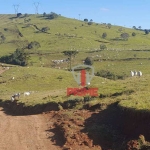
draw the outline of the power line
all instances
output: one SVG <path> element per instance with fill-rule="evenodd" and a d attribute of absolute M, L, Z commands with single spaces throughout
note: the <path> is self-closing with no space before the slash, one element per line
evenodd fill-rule
<path fill-rule="evenodd" d="M 35 10 L 35 14 L 38 14 L 38 10 L 39 6 L 40 3 L 38 2 L 34 2 Z"/>
<path fill-rule="evenodd" d="M 80 15 L 82 14 L 79 14 L 79 21 L 80 19 Z"/>
<path fill-rule="evenodd" d="M 14 6 L 15 14 L 17 14 L 18 13 L 19 5 L 12 5 Z"/>

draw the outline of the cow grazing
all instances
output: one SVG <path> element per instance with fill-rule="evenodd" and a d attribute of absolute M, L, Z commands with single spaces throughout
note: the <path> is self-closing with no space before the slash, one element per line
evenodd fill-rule
<path fill-rule="evenodd" d="M 24 96 L 29 96 L 31 93 L 32 92 L 24 92 Z"/>
<path fill-rule="evenodd" d="M 11 100 L 13 103 L 14 99 L 15 101 L 17 97 L 19 100 L 20 96 L 20 93 L 17 93 L 11 96 Z"/>
<path fill-rule="evenodd" d="M 137 71 L 134 71 L 134 76 L 137 76 Z"/>
<path fill-rule="evenodd" d="M 130 71 L 131 75 L 132 78 L 134 76 L 134 72 L 132 71 Z"/>
<path fill-rule="evenodd" d="M 11 102 L 13 102 L 15 99 L 13 95 L 11 98 Z"/>
<path fill-rule="evenodd" d="M 140 71 L 139 70 L 137 74 L 140 78 L 142 76 L 142 72 Z"/>

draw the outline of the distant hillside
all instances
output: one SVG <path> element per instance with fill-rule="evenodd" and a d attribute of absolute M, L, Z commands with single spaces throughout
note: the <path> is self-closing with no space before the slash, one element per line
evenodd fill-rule
<path fill-rule="evenodd" d="M 107 48 L 112 49 L 120 48 L 121 49 L 150 49 L 150 35 L 145 35 L 144 31 L 134 30 L 136 29 L 130 29 L 118 26 L 112 26 L 109 29 L 106 24 L 93 23 L 90 25 L 86 22 L 74 19 L 71 19 L 60 16 L 54 19 L 48 19 L 47 17 L 43 17 L 43 15 L 29 15 L 25 16 L 23 15 L 17 18 L 13 15 L 0 15 L 0 32 L 5 36 L 6 40 L 0 44 L 0 55 L 8 54 L 9 52 L 13 52 L 17 48 L 26 47 L 30 42 L 35 41 L 39 42 L 41 47 L 37 49 L 40 51 L 59 52 L 65 50 L 76 49 L 84 51 L 95 49 L 99 49 L 101 44 L 106 44 Z M 127 41 L 120 39 L 120 34 L 124 32 L 129 33 L 129 38 Z M 41 32 L 41 28 L 47 27 L 51 29 L 46 32 Z M 105 39 L 101 37 L 104 32 L 108 33 Z M 132 36 L 132 32 L 136 32 L 136 36 Z"/>
<path fill-rule="evenodd" d="M 103 60 L 112 59 L 118 59 L 141 58 L 147 58 L 148 56 L 146 53 L 141 55 L 141 51 L 144 50 L 148 51 L 150 48 L 150 34 L 145 34 L 145 32 L 140 30 L 126 28 L 119 26 L 114 26 L 110 24 L 101 24 L 86 20 L 84 21 L 73 19 L 68 18 L 58 15 L 56 17 L 44 15 L 23 14 L 18 17 L 14 15 L 8 15 L 4 14 L 0 16 L 0 57 L 5 55 L 9 55 L 17 49 L 23 49 L 30 54 L 30 61 L 29 65 L 54 67 L 59 68 L 59 67 L 64 68 L 68 67 L 67 64 L 59 65 L 52 63 L 52 60 L 65 59 L 68 57 L 64 56 L 62 52 L 68 50 L 78 50 L 79 52 L 78 56 L 74 62 L 73 60 L 73 65 L 81 63 L 87 57 L 91 57 L 97 60 L 101 60 L 95 57 L 101 53 L 101 55 Z M 105 48 L 105 51 L 99 53 L 93 53 L 100 50 L 100 46 L 101 44 L 101 49 Z M 126 32 L 124 40 L 120 35 Z M 114 51 L 123 51 L 120 55 Z M 126 36 L 130 36 L 127 39 Z"/>

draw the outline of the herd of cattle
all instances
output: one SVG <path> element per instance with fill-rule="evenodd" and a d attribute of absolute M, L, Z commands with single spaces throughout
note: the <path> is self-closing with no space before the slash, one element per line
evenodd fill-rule
<path fill-rule="evenodd" d="M 11 99 L 12 102 L 17 99 L 16 98 L 20 99 L 19 98 L 21 94 L 19 93 L 17 93 L 13 95 L 12 94 Z M 24 94 L 23 92 L 24 96 L 28 96 L 32 93 L 30 92 L 24 92 Z"/>
<path fill-rule="evenodd" d="M 136 76 L 142 77 L 140 76 L 142 76 L 142 72 L 140 71 L 130 71 L 131 75 L 131 77 Z"/>
<path fill-rule="evenodd" d="M 141 71 L 137 71 L 133 70 L 135 71 L 130 71 L 130 73 L 131 77 L 136 76 L 142 77 L 140 76 L 142 76 L 142 72 Z M 67 62 L 70 60 L 68 59 L 64 59 L 62 60 L 52 60 L 53 63 L 57 64 Z M 11 100 L 12 102 L 18 98 L 19 100 L 20 94 L 21 93 L 17 93 L 11 96 Z M 32 93 L 30 92 L 24 92 L 23 94 L 24 96 L 28 96 Z M 9 70 L 9 67 L 4 67 L 2 63 L 1 65 L 3 69 L 5 69 Z M 14 78 L 15 77 L 11 78 L 14 79 Z"/>
<path fill-rule="evenodd" d="M 57 60 L 53 60 L 51 61 L 55 64 L 59 64 L 61 63 L 68 62 L 69 61 L 69 57 L 68 59 Z"/>
<path fill-rule="evenodd" d="M 140 71 L 130 71 L 131 75 L 131 77 L 136 76 L 142 77 L 140 76 L 142 76 L 142 72 Z M 19 100 L 20 94 L 20 93 L 17 93 L 11 96 L 11 101 L 13 102 L 17 97 Z M 32 93 L 30 92 L 24 92 L 24 94 L 23 92 L 24 96 L 28 96 Z"/>

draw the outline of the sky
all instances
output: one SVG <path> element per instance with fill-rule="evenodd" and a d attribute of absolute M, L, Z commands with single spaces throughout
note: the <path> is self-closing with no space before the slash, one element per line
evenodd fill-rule
<path fill-rule="evenodd" d="M 140 25 L 142 29 L 150 29 L 150 0 L 36 0 L 0 0 L 0 14 L 15 14 L 15 8 L 17 9 L 18 7 L 18 13 L 22 13 L 35 14 L 36 11 L 35 6 L 38 6 L 38 13 L 40 14 L 54 12 L 61 15 L 69 18 L 73 18 L 81 20 L 84 20 L 86 17 L 89 21 L 92 18 L 93 22 L 100 23 L 110 23 L 113 25 L 123 26 L 126 27 L 131 28 L 134 26 L 139 27 Z"/>

